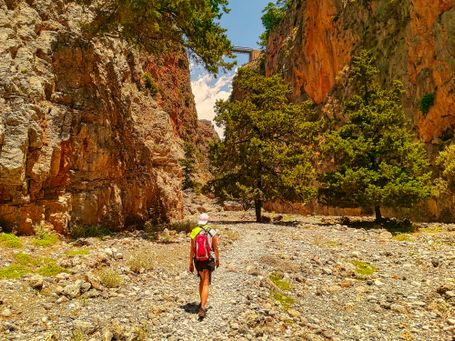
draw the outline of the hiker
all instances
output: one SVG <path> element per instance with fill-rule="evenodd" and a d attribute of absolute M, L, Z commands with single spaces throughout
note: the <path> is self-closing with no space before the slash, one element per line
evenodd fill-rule
<path fill-rule="evenodd" d="M 194 271 L 194 267 L 196 267 L 197 273 L 200 278 L 199 288 L 200 302 L 198 315 L 201 320 L 206 316 L 206 305 L 208 296 L 209 286 L 211 283 L 211 273 L 220 266 L 219 259 L 218 241 L 215 230 L 210 228 L 207 224 L 209 219 L 208 214 L 204 213 L 199 216 L 198 226 L 194 228 L 190 234 L 191 242 L 189 264 L 189 270 L 192 274 Z"/>

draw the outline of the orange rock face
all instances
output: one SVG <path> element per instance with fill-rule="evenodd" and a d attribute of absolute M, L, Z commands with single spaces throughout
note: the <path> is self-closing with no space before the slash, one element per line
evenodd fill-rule
<path fill-rule="evenodd" d="M 336 0 L 327 1 L 308 1 L 299 8 L 295 8 L 289 16 L 285 27 L 276 32 L 272 33 L 267 48 L 267 64 L 266 75 L 281 72 L 292 81 L 295 98 L 309 97 L 318 104 L 323 102 L 335 84 L 336 76 L 350 60 L 352 49 L 357 39 L 350 30 L 343 31 L 339 29 L 333 19 L 337 13 Z M 295 25 L 290 25 L 289 17 L 295 19 Z"/>
<path fill-rule="evenodd" d="M 404 84 L 407 92 L 404 101 L 406 110 L 418 129 L 422 139 L 426 142 L 431 142 L 445 134 L 450 134 L 455 124 L 455 5 L 453 0 L 437 0 L 433 1 L 415 0 L 405 2 L 369 1 L 366 5 L 359 1 L 326 0 L 328 1 L 305 0 L 295 3 L 279 28 L 270 35 L 266 56 L 266 75 L 280 73 L 291 82 L 296 100 L 310 98 L 316 103 L 321 104 L 329 103 L 332 95 L 337 87 L 337 76 L 349 62 L 353 53 L 360 48 L 372 49 L 377 54 L 377 61 L 384 82 L 399 78 Z M 434 103 L 426 114 L 420 111 L 420 103 L 423 97 L 430 94 L 434 95 Z"/>

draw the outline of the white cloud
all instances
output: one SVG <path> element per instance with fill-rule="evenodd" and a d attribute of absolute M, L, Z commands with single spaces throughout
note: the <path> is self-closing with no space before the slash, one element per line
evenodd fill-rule
<path fill-rule="evenodd" d="M 232 80 L 235 73 L 230 73 L 219 78 L 215 78 L 207 73 L 199 73 L 191 83 L 199 119 L 207 119 L 212 121 L 215 116 L 215 102 L 219 99 L 226 100 L 230 96 L 232 84 Z M 223 129 L 216 127 L 217 132 L 221 137 L 223 134 Z"/>

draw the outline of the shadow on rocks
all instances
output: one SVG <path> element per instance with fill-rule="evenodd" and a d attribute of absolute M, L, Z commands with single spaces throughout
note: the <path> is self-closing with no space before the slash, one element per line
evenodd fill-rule
<path fill-rule="evenodd" d="M 372 220 L 361 219 L 357 220 L 352 220 L 347 217 L 341 217 L 339 222 L 343 225 L 347 225 L 348 227 L 367 230 L 374 229 L 385 229 L 393 234 L 411 232 L 415 232 L 420 227 L 416 224 L 414 224 L 408 219 L 384 218 Z"/>
<path fill-rule="evenodd" d="M 193 314 L 197 314 L 199 311 L 199 304 L 195 302 L 191 302 L 193 303 L 188 303 L 180 307 L 187 313 Z"/>

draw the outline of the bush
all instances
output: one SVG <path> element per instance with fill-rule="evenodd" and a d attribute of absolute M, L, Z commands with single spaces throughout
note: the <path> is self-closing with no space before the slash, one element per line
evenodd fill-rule
<path fill-rule="evenodd" d="M 153 256 L 149 253 L 147 248 L 142 248 L 131 254 L 131 255 L 127 262 L 127 264 L 133 272 L 138 273 L 142 273 L 140 272 L 151 270 L 153 267 L 154 256 Z"/>
<path fill-rule="evenodd" d="M 73 249 L 65 251 L 65 255 L 67 255 L 69 257 L 84 256 L 89 254 L 91 252 L 87 249 Z"/>
<path fill-rule="evenodd" d="M 197 225 L 196 223 L 189 220 L 185 220 L 183 221 L 175 222 L 170 224 L 169 227 L 170 230 L 173 230 L 177 232 L 184 232 L 188 233 L 192 231 L 195 226 Z"/>
<path fill-rule="evenodd" d="M 35 229 L 35 236 L 32 242 L 33 245 L 43 247 L 48 247 L 53 245 L 57 243 L 58 241 L 58 236 L 54 233 L 50 232 L 47 228 L 40 226 L 36 228 Z"/>
<path fill-rule="evenodd" d="M 455 144 L 451 144 L 441 151 L 439 155 L 436 159 L 436 164 L 441 172 L 441 176 L 438 180 L 440 187 L 443 188 L 446 186 L 451 190 L 455 190 Z"/>
<path fill-rule="evenodd" d="M 69 230 L 69 235 L 70 233 L 71 238 L 76 239 L 80 238 L 99 237 L 110 235 L 112 234 L 112 232 L 109 228 L 101 226 L 95 225 L 85 225 L 87 226 L 79 225 L 72 225 Z"/>
<path fill-rule="evenodd" d="M 121 286 L 123 283 L 123 279 L 115 270 L 107 268 L 104 268 L 99 271 L 98 276 L 100 279 L 101 284 L 109 288 L 113 288 Z"/>
<path fill-rule="evenodd" d="M 20 248 L 24 245 L 23 244 L 19 237 L 16 236 L 12 234 L 2 233 L 0 233 L 0 244 L 6 246 L 4 247 L 13 248 Z"/>
<path fill-rule="evenodd" d="M 433 106 L 435 97 L 434 94 L 435 93 L 426 93 L 422 98 L 420 104 L 420 109 L 423 114 L 427 114 L 432 106 Z"/>
<path fill-rule="evenodd" d="M 377 270 L 377 268 L 376 268 L 370 264 L 369 263 L 358 260 L 353 260 L 352 263 L 356 268 L 355 272 L 361 275 L 368 276 L 369 276 L 376 272 Z"/>

